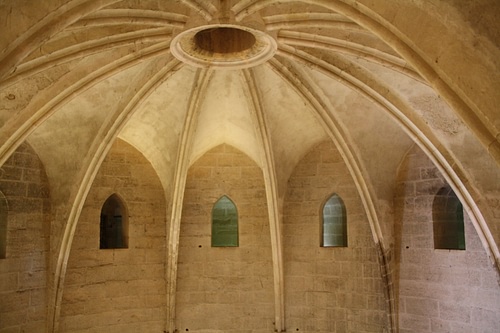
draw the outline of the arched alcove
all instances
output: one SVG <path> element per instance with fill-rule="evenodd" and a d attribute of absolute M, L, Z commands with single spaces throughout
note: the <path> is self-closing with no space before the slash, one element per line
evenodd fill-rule
<path fill-rule="evenodd" d="M 128 248 L 128 223 L 125 205 L 118 195 L 113 194 L 106 200 L 101 209 L 100 222 L 100 249 Z"/>
<path fill-rule="evenodd" d="M 238 228 L 238 214 L 236 206 L 231 199 L 224 195 L 214 204 L 212 211 L 212 226 L 211 243 L 212 247 L 236 247 L 239 245 Z"/>
<path fill-rule="evenodd" d="M 494 1 L 400 1 L 397 7 L 382 1 L 5 1 L 5 11 L 15 25 L 6 25 L 1 37 L 1 165 L 24 140 L 33 144 L 51 181 L 34 187 L 32 180 L 39 162 L 23 153 L 0 176 L 9 176 L 9 187 L 2 188 L 9 201 L 8 270 L 16 305 L 0 317 L 27 324 L 29 318 L 48 318 L 47 330 L 110 330 L 108 327 L 80 327 L 95 324 L 92 303 L 109 301 L 89 296 L 87 304 L 81 304 L 81 283 L 95 283 L 96 296 L 104 284 L 118 291 L 115 279 L 82 266 L 96 264 L 96 270 L 120 271 L 108 265 L 111 256 L 119 263 L 150 263 L 152 259 L 162 273 L 154 278 L 167 295 L 155 303 L 167 311 L 149 311 L 153 301 L 129 296 L 134 308 L 110 298 L 105 321 L 95 321 L 103 326 L 111 322 L 122 325 L 132 311 L 146 326 L 133 328 L 135 331 L 175 331 L 174 322 L 187 322 L 191 330 L 223 330 L 213 316 L 220 312 L 232 321 L 225 332 L 246 327 L 254 328 L 274 315 L 270 330 L 359 330 L 376 322 L 374 331 L 483 330 L 500 326 L 500 321 L 487 306 L 500 304 L 474 291 L 497 280 L 483 277 L 490 258 L 500 267 L 500 146 L 498 142 L 498 5 Z M 468 214 L 465 216 L 467 251 L 434 250 L 432 206 L 436 192 L 444 184 L 434 170 L 414 163 L 411 173 L 402 166 L 401 173 L 407 173 L 409 182 L 398 182 L 398 165 L 415 142 L 457 192 Z M 129 251 L 99 251 L 97 244 L 97 216 L 110 190 L 124 194 L 130 215 Z M 235 283 L 210 284 L 208 279 L 220 279 L 220 257 L 235 271 L 265 284 L 267 276 L 274 278 L 274 307 L 262 311 L 259 282 L 254 294 L 226 297 L 211 313 L 211 290 L 200 292 L 200 275 L 207 279 L 202 286 L 230 286 L 234 290 Z M 211 210 L 216 200 L 226 193 L 239 205 L 241 248 L 209 248 Z M 318 249 L 323 203 L 335 188 L 349 207 L 349 247 Z M 111 178 L 107 174 L 98 191 L 86 192 L 110 145 L 119 136 L 145 156 L 160 177 L 162 189 L 133 186 L 143 176 L 156 180 L 141 161 L 117 156 L 114 167 L 104 170 L 114 176 L 118 187 L 105 184 Z M 188 176 L 189 169 L 209 148 L 223 143 L 232 144 L 253 159 L 260 168 L 242 166 L 234 156 L 216 160 Z M 188 45 L 210 54 L 206 66 L 196 67 L 196 62 L 164 56 L 173 52 L 178 36 L 190 36 Z M 303 156 L 319 142 L 329 139 L 341 150 L 330 159 L 312 159 L 294 171 Z M 46 293 L 43 306 L 14 290 L 29 275 Z M 280 51 L 271 57 L 247 67 L 248 55 L 260 45 L 260 33 Z M 381 312 L 380 285 L 385 287 L 391 318 L 402 323 L 385 327 L 377 313 L 363 311 L 376 308 Z M 215 55 L 241 62 L 247 68 L 233 71 L 213 67 Z M 43 264 L 44 279 L 11 259 Z M 30 308 L 22 319 L 16 311 L 27 304 L 45 310 L 47 315 L 34 315 Z M 164 313 L 166 318 L 142 320 L 142 304 L 148 304 L 148 313 Z M 487 252 L 485 261 L 472 249 L 475 234 Z M 478 277 L 450 291 L 457 276 Z M 270 266 L 270 270 L 245 269 L 257 259 Z M 31 326 L 10 328 L 3 319 L 0 329 L 39 331 Z M 273 257 L 264 255 L 261 248 L 270 242 Z M 395 192 L 401 202 L 401 218 L 394 203 Z M 240 256 L 251 244 L 255 256 Z M 194 319 L 209 319 L 197 327 L 191 326 Z M 436 266 L 447 266 L 450 280 Z M 241 290 L 248 290 L 247 279 L 241 279 Z M 61 311 L 63 298 L 71 306 Z M 83 207 L 88 196 L 94 205 Z M 263 184 L 256 192 L 254 179 Z M 333 185 L 342 180 L 349 188 Z M 228 40 L 239 42 L 228 49 Z M 184 184 L 196 185 L 196 193 Z M 239 304 L 225 302 L 233 297 Z M 234 309 L 242 313 L 226 315 Z"/>
<path fill-rule="evenodd" d="M 450 186 L 443 186 L 438 192 L 434 198 L 432 207 L 434 240 L 434 249 L 466 250 L 465 249 L 464 216 L 462 204 Z"/>
<path fill-rule="evenodd" d="M 321 247 L 347 247 L 348 242 L 347 233 L 347 221 L 345 204 L 339 195 L 333 193 L 323 205 L 321 219 Z"/>

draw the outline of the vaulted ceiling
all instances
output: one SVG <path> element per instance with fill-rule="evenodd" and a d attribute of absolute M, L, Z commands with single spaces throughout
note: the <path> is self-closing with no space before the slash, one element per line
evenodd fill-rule
<path fill-rule="evenodd" d="M 250 156 L 265 172 L 269 197 L 273 197 L 277 220 L 288 178 L 300 158 L 321 141 L 332 140 L 340 149 L 363 198 L 375 238 L 388 247 L 392 241 L 392 201 L 398 167 L 411 145 L 418 144 L 442 171 L 470 211 L 486 247 L 498 261 L 499 227 L 489 211 L 488 200 L 500 194 L 500 103 L 498 2 L 492 1 L 400 1 L 308 0 L 299 1 L 199 0 L 68 0 L 34 1 L 0 0 L 0 50 L 0 165 L 26 139 L 42 159 L 51 185 L 52 199 L 62 225 L 72 225 L 102 159 L 117 137 L 137 148 L 153 165 L 173 206 L 182 198 L 183 181 L 189 166 L 209 149 L 226 142 Z"/>

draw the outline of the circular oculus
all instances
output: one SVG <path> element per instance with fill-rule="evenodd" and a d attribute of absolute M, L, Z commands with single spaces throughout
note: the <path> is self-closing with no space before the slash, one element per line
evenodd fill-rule
<path fill-rule="evenodd" d="M 226 24 L 222 25 L 214 25 L 202 26 L 187 30 L 179 34 L 172 40 L 171 47 L 171 52 L 176 58 L 185 63 L 198 67 L 211 67 L 239 69 L 256 66 L 268 60 L 275 55 L 277 44 L 274 38 L 264 32 L 244 26 Z"/>

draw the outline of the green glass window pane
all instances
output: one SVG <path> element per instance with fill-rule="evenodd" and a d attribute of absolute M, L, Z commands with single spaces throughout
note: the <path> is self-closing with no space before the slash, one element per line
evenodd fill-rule
<path fill-rule="evenodd" d="M 342 200 L 338 195 L 334 194 L 328 200 L 323 207 L 322 224 L 322 232 L 321 247 L 347 247 L 347 227 L 345 206 Z"/>
<path fill-rule="evenodd" d="M 215 204 L 212 211 L 212 232 L 211 243 L 213 247 L 236 247 L 239 245 L 238 240 L 238 215 L 236 207 L 232 201 L 226 196 L 222 196 Z"/>

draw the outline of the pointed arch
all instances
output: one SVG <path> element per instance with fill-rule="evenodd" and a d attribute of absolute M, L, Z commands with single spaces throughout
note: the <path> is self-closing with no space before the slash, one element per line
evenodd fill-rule
<path fill-rule="evenodd" d="M 341 0 L 308 0 L 309 4 L 317 5 L 342 15 L 371 32 L 377 36 L 406 60 L 433 88 L 437 92 L 447 101 L 457 114 L 470 128 L 497 163 L 500 163 L 500 141 L 498 141 L 498 132 L 486 118 L 476 104 L 468 98 L 462 89 L 451 81 L 447 76 L 442 74 L 442 70 L 434 63 L 424 57 L 421 50 L 415 48 L 411 39 L 396 26 L 379 15 L 369 7 L 356 2 Z M 243 0 L 233 7 L 237 21 L 242 21 L 247 17 L 264 8 L 275 4 L 273 0 Z M 290 3 L 296 0 L 283 0 L 279 3 Z M 499 250 L 493 249 L 497 255 Z"/>
<path fill-rule="evenodd" d="M 449 185 L 446 185 L 439 190 L 433 200 L 432 212 L 433 220 L 434 244 L 434 249 L 465 250 L 464 214 L 463 206 L 455 193 Z"/>
<path fill-rule="evenodd" d="M 346 208 L 344 202 L 338 194 L 335 193 L 330 195 L 322 207 L 321 222 L 321 247 L 348 247 L 347 226 L 347 221 Z"/>
<path fill-rule="evenodd" d="M 171 332 L 175 331 L 176 284 L 177 276 L 177 266 L 179 247 L 180 224 L 182 213 L 182 205 L 184 197 L 184 192 L 189 164 L 189 155 L 192 150 L 193 132 L 195 131 L 199 112 L 199 107 L 205 97 L 207 87 L 212 76 L 213 71 L 209 69 L 203 70 L 199 69 L 196 74 L 191 91 L 188 108 L 179 142 L 179 147 L 175 172 L 174 177 L 174 183 L 171 206 L 171 213 L 167 249 L 167 273 L 166 277 L 167 289 L 167 304 L 166 331 Z"/>
<path fill-rule="evenodd" d="M 258 89 L 258 85 L 256 81 L 254 71 L 248 69 L 243 71 L 245 77 L 247 82 L 247 92 L 252 111 L 253 120 L 259 129 L 258 134 L 263 153 L 261 158 L 263 162 L 263 170 L 266 187 L 272 249 L 275 296 L 275 330 L 283 333 L 286 329 L 285 321 L 284 298 L 284 282 L 282 244 L 282 238 L 280 210 L 275 160 L 272 147 L 268 121 L 265 115 L 262 103 L 262 96 Z"/>
<path fill-rule="evenodd" d="M 212 209 L 212 222 L 211 245 L 213 247 L 238 247 L 239 245 L 238 211 L 236 206 L 232 200 L 227 196 L 225 195 L 217 200 Z"/>
<path fill-rule="evenodd" d="M 101 210 L 100 221 L 100 240 L 99 249 L 107 249 L 128 248 L 128 218 L 127 209 L 122 199 L 116 194 L 111 194 L 104 203 Z"/>

